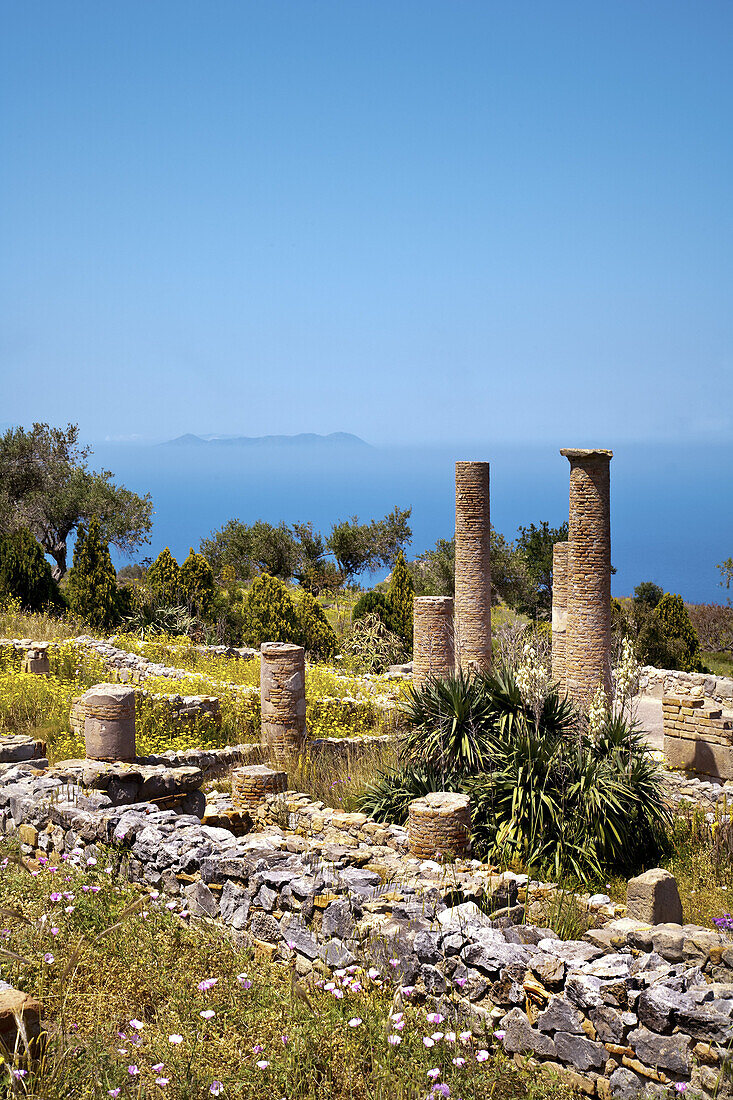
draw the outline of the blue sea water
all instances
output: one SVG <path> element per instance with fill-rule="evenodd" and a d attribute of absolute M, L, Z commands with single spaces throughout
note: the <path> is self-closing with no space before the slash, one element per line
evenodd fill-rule
<path fill-rule="evenodd" d="M 109 467 L 119 481 L 139 492 L 151 492 L 155 511 L 151 544 L 137 554 L 155 556 L 166 544 L 180 561 L 205 536 L 235 515 L 245 522 L 311 521 L 315 528 L 328 531 L 334 522 L 357 514 L 362 521 L 383 515 L 396 506 L 412 508 L 413 556 L 454 532 L 454 462 L 458 459 L 485 459 L 491 462 L 491 518 L 496 529 L 513 539 L 519 525 L 548 520 L 554 527 L 568 517 L 568 463 L 554 446 L 486 445 L 412 448 L 337 448 L 333 450 L 223 446 L 187 447 L 100 444 L 95 447 L 93 465 Z M 733 554 L 733 445 L 632 445 L 616 446 L 611 468 L 612 560 L 617 571 L 613 579 L 614 595 L 628 595 L 641 580 L 651 580 L 693 602 L 725 601 L 716 564 Z"/>

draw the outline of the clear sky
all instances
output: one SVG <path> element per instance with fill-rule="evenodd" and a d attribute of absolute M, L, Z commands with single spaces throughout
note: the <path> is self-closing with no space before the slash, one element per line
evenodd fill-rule
<path fill-rule="evenodd" d="M 5 0 L 0 31 L 0 423 L 78 420 L 86 439 L 162 439 L 182 433 L 354 432 L 377 444 L 496 439 L 616 445 L 625 440 L 733 440 L 733 4 L 726 2 L 451 0 L 262 0 L 247 2 Z"/>

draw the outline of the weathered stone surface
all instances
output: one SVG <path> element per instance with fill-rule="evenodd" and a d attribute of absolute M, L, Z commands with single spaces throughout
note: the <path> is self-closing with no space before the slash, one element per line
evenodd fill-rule
<path fill-rule="evenodd" d="M 577 1009 L 567 997 L 560 995 L 551 998 L 545 1010 L 539 1014 L 535 1023 L 538 1030 L 549 1033 L 560 1031 L 578 1035 L 583 1034 L 581 1018 Z"/>
<path fill-rule="evenodd" d="M 629 1033 L 628 1041 L 637 1053 L 637 1057 L 647 1065 L 682 1075 L 688 1074 L 692 1063 L 691 1048 L 691 1038 L 685 1034 L 658 1035 L 643 1026 Z"/>
<path fill-rule="evenodd" d="M 184 893 L 188 910 L 195 916 L 216 917 L 219 912 L 219 902 L 208 886 L 201 882 L 194 882 L 184 888 Z"/>
<path fill-rule="evenodd" d="M 354 933 L 355 923 L 351 903 L 347 898 L 334 900 L 326 909 L 323 916 L 322 930 L 325 936 L 335 936 L 343 940 L 348 938 Z"/>
<path fill-rule="evenodd" d="M 673 875 L 661 868 L 654 868 L 629 881 L 627 891 L 627 909 L 629 917 L 654 925 L 669 923 L 682 924 L 682 907 L 676 881 Z"/>
<path fill-rule="evenodd" d="M 0 991 L 0 1043 L 11 1056 L 17 1049 L 22 1056 L 26 1049 L 26 1042 L 31 1055 L 37 1055 L 39 1038 L 41 1031 L 40 1016 L 42 1009 L 41 1004 L 31 996 L 2 983 L 4 987 Z"/>
<path fill-rule="evenodd" d="M 604 1066 L 607 1056 L 605 1049 L 602 1044 L 573 1033 L 558 1032 L 554 1035 L 554 1040 L 558 1058 L 562 1061 L 571 1064 L 581 1072 L 600 1069 Z"/>
<path fill-rule="evenodd" d="M 626 1067 L 618 1067 L 611 1075 L 609 1079 L 610 1095 L 615 1100 L 639 1100 L 643 1092 L 645 1085 L 645 1080 Z"/>
<path fill-rule="evenodd" d="M 491 941 L 484 932 L 480 941 L 469 944 L 461 952 L 461 956 L 467 964 L 478 968 L 489 975 L 498 972 L 501 968 L 515 964 L 529 964 L 529 953 L 521 946 L 507 943 L 500 937 Z"/>
<path fill-rule="evenodd" d="M 518 1008 L 513 1008 L 501 1021 L 501 1027 L 506 1033 L 503 1041 L 505 1050 L 511 1053 L 531 1053 L 544 1058 L 557 1058 L 557 1051 L 554 1042 L 549 1036 L 533 1028 L 526 1014 Z"/>

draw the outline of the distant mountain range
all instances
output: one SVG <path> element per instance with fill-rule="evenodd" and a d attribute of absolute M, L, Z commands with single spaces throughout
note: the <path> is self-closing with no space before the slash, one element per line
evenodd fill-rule
<path fill-rule="evenodd" d="M 333 447 L 368 448 L 372 446 L 355 435 L 343 432 L 336 432 L 325 435 L 310 433 L 302 433 L 294 435 L 272 435 L 256 437 L 221 435 L 212 435 L 200 436 L 189 433 L 179 436 L 160 445 L 168 447 L 234 446 L 241 447 L 269 447 L 273 448 L 290 447 L 310 448 Z"/>

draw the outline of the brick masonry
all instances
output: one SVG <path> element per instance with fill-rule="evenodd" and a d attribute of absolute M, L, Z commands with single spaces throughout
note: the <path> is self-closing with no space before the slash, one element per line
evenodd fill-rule
<path fill-rule="evenodd" d="M 613 452 L 606 450 L 564 449 L 559 452 L 570 461 L 568 580 L 567 601 L 567 627 L 565 645 L 566 680 L 568 693 L 579 707 L 586 709 L 601 686 L 609 695 L 611 691 L 611 590 L 610 519 L 610 460 Z"/>
<path fill-rule="evenodd" d="M 664 752 L 668 766 L 726 780 L 733 779 L 733 717 L 724 715 L 721 707 L 701 696 L 667 695 L 663 696 Z"/>
<path fill-rule="evenodd" d="M 413 683 L 416 688 L 421 687 L 428 677 L 447 678 L 455 672 L 454 621 L 454 600 L 449 597 L 415 597 L 413 605 L 414 640 L 413 645 Z"/>
<path fill-rule="evenodd" d="M 567 617 L 568 563 L 568 542 L 557 542 L 553 547 L 552 608 L 552 676 L 563 688 L 565 683 L 566 667 L 565 651 L 566 643 Z"/>
<path fill-rule="evenodd" d="M 489 486 L 489 464 L 485 462 L 456 462 L 455 603 L 457 655 L 460 666 L 464 671 L 477 670 L 490 670 L 492 663 L 491 622 L 490 515 Z"/>

